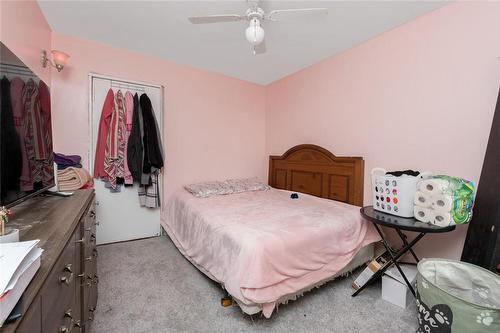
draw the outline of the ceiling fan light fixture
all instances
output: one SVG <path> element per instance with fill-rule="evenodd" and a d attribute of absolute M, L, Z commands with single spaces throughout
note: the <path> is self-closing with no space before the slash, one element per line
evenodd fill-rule
<path fill-rule="evenodd" d="M 260 22 L 258 19 L 252 19 L 249 26 L 245 31 L 245 35 L 248 42 L 255 46 L 260 44 L 264 40 L 265 34 L 265 30 L 261 27 Z"/>
<path fill-rule="evenodd" d="M 259 7 L 259 0 L 247 0 L 248 8 L 244 14 L 228 14 L 216 15 L 198 16 L 188 17 L 189 21 L 194 24 L 226 22 L 245 21 L 249 21 L 249 25 L 245 31 L 245 36 L 248 42 L 253 46 L 254 54 L 260 54 L 264 53 L 266 49 L 264 40 L 265 36 L 265 32 L 260 22 L 271 22 L 280 21 L 284 19 L 294 20 L 296 16 L 320 17 L 322 17 L 328 14 L 328 8 L 306 8 L 280 9 L 272 10 L 266 13 L 263 9 Z"/>

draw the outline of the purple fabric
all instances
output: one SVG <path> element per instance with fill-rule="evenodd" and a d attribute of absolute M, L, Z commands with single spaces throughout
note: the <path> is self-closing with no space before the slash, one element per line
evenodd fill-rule
<path fill-rule="evenodd" d="M 80 164 L 81 160 L 81 156 L 77 155 L 66 155 L 59 153 L 55 153 L 54 151 L 54 161 L 58 166 L 58 170 L 64 169 L 68 167 L 77 167 L 81 168 L 83 166 Z"/>

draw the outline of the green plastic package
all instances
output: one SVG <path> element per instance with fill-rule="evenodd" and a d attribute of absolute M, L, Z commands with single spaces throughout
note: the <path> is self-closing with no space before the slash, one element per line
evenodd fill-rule
<path fill-rule="evenodd" d="M 452 199 L 453 204 L 450 213 L 455 224 L 462 224 L 470 222 L 472 216 L 472 212 L 474 200 L 474 186 L 473 182 L 460 178 L 443 175 L 431 176 L 430 179 L 438 180 L 446 184 L 443 190 L 443 194 L 450 196 Z"/>

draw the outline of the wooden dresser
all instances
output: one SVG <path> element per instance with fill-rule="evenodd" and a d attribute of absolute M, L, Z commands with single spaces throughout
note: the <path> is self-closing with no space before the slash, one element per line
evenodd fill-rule
<path fill-rule="evenodd" d="M 42 255 L 41 266 L 25 291 L 22 299 L 24 310 L 23 316 L 15 321 L 6 324 L 0 329 L 1 333 L 19 332 L 26 333 L 88 332 L 89 322 L 93 320 L 93 315 L 97 302 L 98 277 L 96 268 L 97 252 L 95 238 L 96 228 L 95 199 L 94 190 L 78 190 L 73 196 L 64 198 L 49 196 L 33 198 L 14 208 L 9 226 L 20 229 L 21 240 L 41 239 L 39 245 L 44 251 Z"/>

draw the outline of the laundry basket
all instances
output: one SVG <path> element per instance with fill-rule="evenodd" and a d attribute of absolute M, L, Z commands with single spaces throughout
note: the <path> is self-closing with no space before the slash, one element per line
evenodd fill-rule
<path fill-rule="evenodd" d="M 419 327 L 416 333 L 451 332 L 455 333 L 492 332 L 500 333 L 500 277 L 492 272 L 474 265 L 458 261 L 439 259 L 424 259 L 418 263 L 417 288 L 417 306 Z"/>

